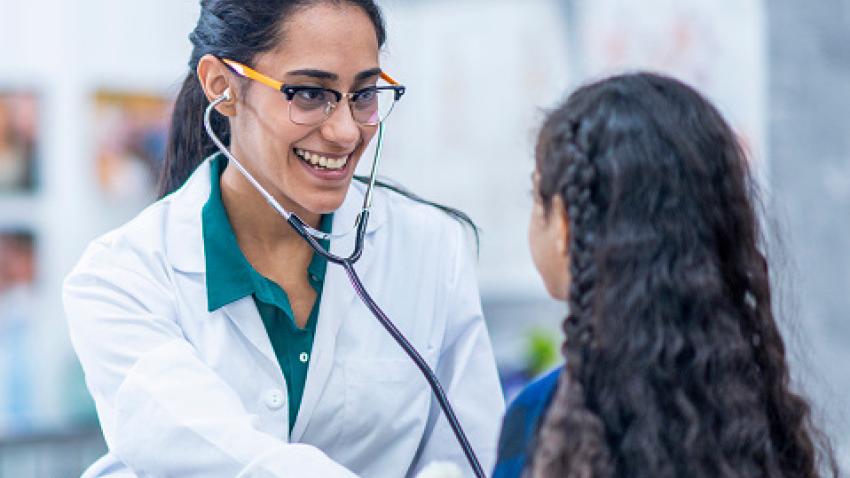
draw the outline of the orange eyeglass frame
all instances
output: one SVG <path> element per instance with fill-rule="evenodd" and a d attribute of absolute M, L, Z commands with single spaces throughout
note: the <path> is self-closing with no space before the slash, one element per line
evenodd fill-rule
<path fill-rule="evenodd" d="M 280 91 L 283 87 L 284 83 L 273 79 L 247 66 L 229 59 L 222 59 L 223 62 L 237 73 L 243 76 L 259 82 Z M 383 71 L 379 74 L 381 78 L 392 86 L 401 86 L 399 82 Z"/>

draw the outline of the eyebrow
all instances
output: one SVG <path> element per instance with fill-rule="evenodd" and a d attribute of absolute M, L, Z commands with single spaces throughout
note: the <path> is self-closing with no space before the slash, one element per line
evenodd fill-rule
<path fill-rule="evenodd" d="M 379 76 L 382 71 L 380 68 L 371 68 L 373 69 L 366 70 L 359 73 L 355 77 L 355 81 L 359 82 L 360 81 L 370 78 L 374 76 Z"/>
<path fill-rule="evenodd" d="M 288 76 L 305 76 L 313 78 L 335 81 L 339 79 L 338 75 L 334 73 L 322 70 L 314 69 L 301 69 L 297 70 L 291 71 L 286 74 Z M 355 76 L 355 81 L 359 82 L 365 79 L 380 75 L 382 71 L 380 68 L 374 68 L 357 73 Z"/>

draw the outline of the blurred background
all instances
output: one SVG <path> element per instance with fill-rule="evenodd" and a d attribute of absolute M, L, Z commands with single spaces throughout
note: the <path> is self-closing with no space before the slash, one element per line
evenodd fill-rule
<path fill-rule="evenodd" d="M 383 173 L 420 194 L 467 211 L 481 227 L 480 279 L 483 303 L 508 398 L 535 375 L 555 365 L 564 306 L 550 300 L 535 273 L 526 245 L 533 139 L 544 111 L 579 84 L 615 72 L 648 69 L 670 73 L 696 86 L 716 102 L 744 140 L 766 192 L 777 291 L 796 384 L 813 401 L 817 419 L 831 437 L 844 468 L 850 469 L 850 102 L 850 0 L 641 0 L 381 0 L 390 33 L 383 57 L 384 68 L 410 88 L 388 123 Z M 185 73 L 190 47 L 187 37 L 197 20 L 196 0 L 0 0 L 0 335 L 0 477 L 74 477 L 105 450 L 84 379 L 69 342 L 60 295 L 62 281 L 90 240 L 132 218 L 154 198 L 154 180 L 161 162 L 171 102 Z"/>

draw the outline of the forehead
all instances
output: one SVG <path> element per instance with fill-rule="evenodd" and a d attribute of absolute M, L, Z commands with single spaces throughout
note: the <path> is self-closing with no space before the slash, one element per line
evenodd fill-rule
<path fill-rule="evenodd" d="M 258 64 L 268 64 L 270 70 L 284 75 L 287 71 L 299 69 L 319 69 L 339 74 L 342 79 L 364 70 L 379 66 L 379 49 L 375 28 L 367 13 L 359 7 L 344 2 L 339 4 L 325 3 L 296 9 L 283 25 L 283 33 L 278 47 L 258 57 Z"/>

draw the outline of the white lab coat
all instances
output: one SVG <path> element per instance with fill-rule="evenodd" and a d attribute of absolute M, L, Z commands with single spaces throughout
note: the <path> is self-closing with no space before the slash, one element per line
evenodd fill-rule
<path fill-rule="evenodd" d="M 409 477 L 434 460 L 453 461 L 468 471 L 463 454 L 420 372 L 358 299 L 340 266 L 328 265 L 310 366 L 297 419 L 289 437 L 287 394 L 284 378 L 253 300 L 249 296 L 210 313 L 207 309 L 201 211 L 210 191 L 210 163 L 206 160 L 180 190 L 151 206 L 127 224 L 94 241 L 65 281 L 64 298 L 72 341 L 84 369 L 89 390 L 94 398 L 109 452 L 89 469 L 84 477 L 211 477 L 258 476 L 309 477 Z M 462 226 L 439 211 L 376 188 L 363 255 L 355 266 L 373 297 L 437 373 L 485 470 L 492 468 L 500 418 L 504 407 L 491 346 L 482 313 L 469 238 Z M 364 188 L 355 182 L 333 220 L 333 231 L 349 229 L 362 202 Z M 347 255 L 354 245 L 353 235 L 331 242 L 332 252 Z"/>

